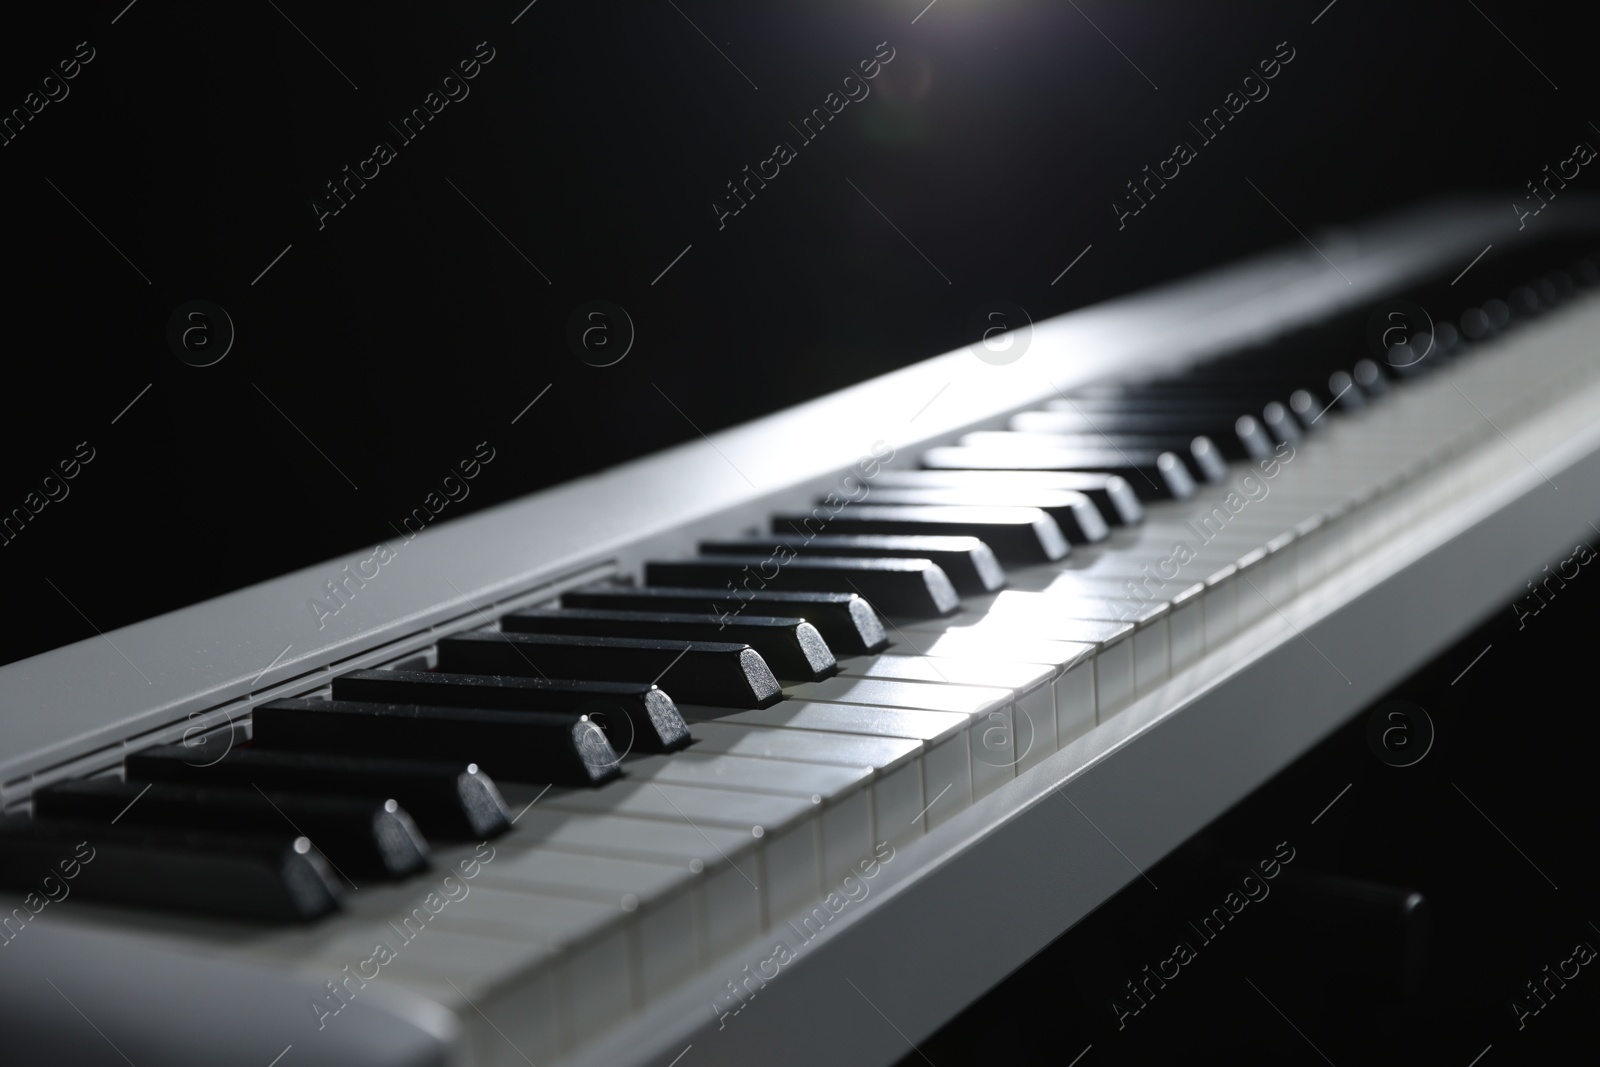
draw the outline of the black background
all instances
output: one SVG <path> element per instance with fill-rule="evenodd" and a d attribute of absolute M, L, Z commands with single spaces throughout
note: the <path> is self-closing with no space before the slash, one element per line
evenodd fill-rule
<path fill-rule="evenodd" d="M 1576 7 L 1528 11 L 1500 0 L 1397 5 L 1358 0 L 1290 4 L 984 0 L 833 2 L 570 2 L 506 3 L 229 5 L 115 0 L 9 15 L 0 51 L 0 108 L 19 107 L 34 83 L 87 39 L 97 56 L 1 153 L 6 370 L 0 510 L 9 513 L 80 440 L 97 450 L 94 461 L 0 553 L 0 592 L 9 608 L 0 657 L 16 659 L 379 541 L 481 440 L 498 451 L 454 516 L 727 426 L 967 342 L 973 312 L 989 299 L 1010 299 L 1040 318 L 1298 238 L 1284 216 L 1309 234 L 1451 190 L 1506 190 L 1508 232 L 1517 229 L 1510 193 L 1592 134 L 1593 64 Z M 308 202 L 379 139 L 482 40 L 496 51 L 469 88 L 321 231 Z M 1284 40 L 1295 60 L 1145 211 L 1119 231 L 1111 203 Z M 883 41 L 896 53 L 871 88 L 720 232 L 711 205 L 745 164 L 753 166 Z M 192 298 L 222 304 L 238 329 L 228 358 L 206 369 L 181 363 L 165 344 L 167 317 Z M 605 369 L 582 364 L 564 340 L 574 308 L 596 298 L 623 305 L 639 334 L 626 360 Z M 1094 248 L 1055 286 L 1050 281 L 1089 244 Z"/>

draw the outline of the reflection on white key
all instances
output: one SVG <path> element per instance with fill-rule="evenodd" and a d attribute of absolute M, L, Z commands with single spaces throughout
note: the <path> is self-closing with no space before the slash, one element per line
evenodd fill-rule
<path fill-rule="evenodd" d="M 809 795 L 783 796 L 677 784 L 621 779 L 598 789 L 551 789 L 536 802 L 539 807 L 601 814 L 610 813 L 706 828 L 725 827 L 759 840 L 769 908 L 768 922 L 816 895 L 822 883 L 819 806 L 812 803 Z M 516 786 L 506 787 L 511 808 L 523 811 Z"/>
<path fill-rule="evenodd" d="M 365 887 L 347 899 L 347 912 L 310 929 L 266 936 L 253 944 L 253 951 L 282 956 L 358 995 L 364 980 L 394 981 L 433 993 L 455 987 L 463 994 L 527 1050 L 567 1047 L 602 1030 L 640 1005 L 640 920 L 665 941 L 663 962 L 673 967 L 689 963 L 684 949 L 693 943 L 693 915 L 679 910 L 691 873 L 669 865 L 604 859 L 561 853 L 559 875 L 515 869 L 526 852 L 502 838 L 491 844 L 436 849 L 432 871 L 401 884 Z M 630 912 L 623 907 L 623 892 L 639 891 L 641 903 Z M 688 918 L 689 927 L 672 928 L 675 917 Z"/>
<path fill-rule="evenodd" d="M 942 659 L 988 659 L 1043 664 L 1053 668 L 1057 675 L 1057 745 L 1064 745 L 1094 725 L 1098 715 L 1095 645 L 1064 641 L 1023 638 L 1010 634 L 998 641 L 993 634 L 963 628 L 935 636 L 928 634 L 902 635 L 903 648 L 920 655 Z"/>
<path fill-rule="evenodd" d="M 569 1047 L 611 1025 L 638 1001 L 637 979 L 641 967 L 626 915 L 616 907 L 577 899 L 512 891 L 475 881 L 467 898 L 446 908 L 437 919 L 440 933 L 474 938 L 461 952 L 462 976 L 440 974 L 472 999 L 472 1007 L 460 1017 L 470 1020 L 481 1009 L 526 1055 L 552 1055 L 557 1047 Z M 493 953 L 482 944 L 488 938 L 498 943 L 505 968 L 491 968 Z M 556 939 L 543 931 L 544 925 L 558 923 L 568 931 Z M 544 966 L 538 966 L 553 951 L 560 952 Z M 506 950 L 521 948 L 520 958 Z"/>
<path fill-rule="evenodd" d="M 854 767 L 869 766 L 877 772 L 871 784 L 874 818 L 873 842 L 903 843 L 915 835 L 914 819 L 925 803 L 922 794 L 922 743 L 909 739 L 820 733 L 815 731 L 770 728 L 716 721 L 692 722 L 690 732 L 695 741 L 694 751 Z"/>
<path fill-rule="evenodd" d="M 1326 521 L 1323 515 L 1315 513 L 1296 525 L 1297 560 L 1296 589 L 1305 591 L 1320 581 L 1325 574 L 1326 536 L 1325 529 Z"/>
<path fill-rule="evenodd" d="M 875 772 L 869 767 L 844 767 L 734 756 L 700 755 L 691 751 L 625 760 L 624 771 L 642 781 L 690 785 L 811 798 L 821 809 L 822 882 L 831 882 L 851 871 L 858 859 L 871 853 L 873 846 L 869 784 Z"/>
<path fill-rule="evenodd" d="M 944 684 L 967 685 L 1010 689 L 1017 716 L 1018 771 L 1026 770 L 1056 750 L 1056 691 L 1053 669 L 1039 664 L 978 659 L 944 659 L 897 654 L 851 657 L 841 662 L 841 675 L 848 677 L 881 678 Z"/>
<path fill-rule="evenodd" d="M 1205 580 L 1206 588 L 1203 597 L 1206 648 L 1209 653 L 1220 648 L 1239 631 L 1238 608 L 1237 567 L 1231 564 L 1209 575 Z"/>
<path fill-rule="evenodd" d="M 1136 695 L 1143 695 L 1170 678 L 1169 604 L 1164 601 L 1149 603 L 1096 596 L 1076 596 L 1007 590 L 991 596 L 983 612 L 964 612 L 945 621 L 953 626 L 994 624 L 1014 627 L 1035 636 L 1105 643 L 1115 638 L 1113 633 L 1062 626 L 1068 620 L 1109 621 L 1134 625 L 1133 652 Z"/>
<path fill-rule="evenodd" d="M 1082 590 L 1071 592 L 1065 586 L 1042 591 L 1027 591 L 1007 589 L 987 595 L 963 598 L 963 611 L 942 620 L 954 625 L 968 624 L 963 621 L 974 616 L 983 616 L 996 611 L 1007 612 L 1018 610 L 1029 612 L 1040 610 L 1035 604 L 1042 599 L 1048 602 L 1050 609 L 1063 617 L 1120 621 L 1132 621 L 1149 606 L 1146 600 Z"/>
<path fill-rule="evenodd" d="M 1272 613 L 1272 607 L 1267 598 L 1267 560 L 1269 554 L 1265 548 L 1258 548 L 1240 558 L 1236 564 L 1235 586 L 1237 594 L 1238 626 L 1241 632 Z"/>
<path fill-rule="evenodd" d="M 816 814 L 807 797 L 742 793 L 730 798 L 723 790 L 666 783 L 658 784 L 623 778 L 600 788 L 550 788 L 536 801 L 538 807 L 666 820 L 735 828 L 747 832 L 758 826 L 769 836 Z M 510 809 L 518 812 L 524 803 L 514 782 L 502 788 Z"/>
<path fill-rule="evenodd" d="M 594 988 L 594 1003 L 615 1020 L 632 1009 L 630 974 L 622 929 L 598 937 L 607 925 L 616 926 L 619 910 L 574 900 L 502 892 L 453 875 L 446 904 L 438 893 L 445 868 L 441 863 L 429 877 L 397 886 L 364 887 L 347 898 L 347 910 L 310 928 L 265 932 L 250 941 L 251 956 L 294 966 L 310 979 L 327 1011 L 339 1010 L 340 1000 L 360 1000 L 373 982 L 419 992 L 459 1012 L 463 1020 L 475 1015 L 467 1000 L 491 1011 L 496 1022 L 531 1055 L 551 1055 L 560 1047 L 554 974 L 557 967 L 570 974 L 575 957 L 568 943 L 588 936 L 591 940 L 580 949 L 585 965 L 604 977 Z M 516 1013 L 495 1012 L 496 997 L 515 999 Z M 570 1016 L 563 1023 L 569 1044 L 574 1033 Z M 424 909 L 425 921 L 411 914 L 416 907 Z"/>
<path fill-rule="evenodd" d="M 1173 582 L 1154 579 L 1120 579 L 1089 577 L 1073 572 L 1057 572 L 1044 576 L 1045 580 L 1034 583 L 1039 591 L 1052 595 L 1087 598 L 1102 597 L 1110 599 L 1145 601 L 1152 600 L 1161 601 L 1174 586 Z M 1022 587 L 1013 585 L 1019 592 Z"/>
<path fill-rule="evenodd" d="M 1182 590 L 1174 597 L 1168 621 L 1171 669 L 1176 673 L 1201 659 L 1205 650 L 1204 594 L 1206 587 L 1203 582 L 1196 582 Z"/>
<path fill-rule="evenodd" d="M 488 885 L 556 896 L 566 896 L 614 906 L 631 915 L 639 947 L 636 963 L 636 1001 L 658 992 L 674 979 L 693 972 L 707 955 L 706 939 L 698 917 L 702 910 L 693 893 L 699 876 L 687 866 L 536 848 L 515 848 L 506 842 L 493 863 L 486 866 L 480 878 Z M 574 1002 L 574 1010 L 582 1017 L 588 1006 Z"/>
<path fill-rule="evenodd" d="M 908 639 L 916 643 L 918 636 L 939 636 L 941 642 L 957 639 L 987 643 L 985 654 L 1003 658 L 1020 658 L 1018 653 L 1007 655 L 1005 651 L 1014 641 L 1045 640 L 1088 646 L 1094 650 L 1096 663 L 1097 721 L 1103 721 L 1132 700 L 1135 694 L 1134 627 L 1130 624 L 1089 620 L 1063 620 L 1045 624 L 1000 618 L 975 625 L 951 627 L 940 633 L 935 624 L 921 624 L 904 630 Z"/>
<path fill-rule="evenodd" d="M 983 797 L 1016 774 L 1017 751 L 1013 693 L 1008 689 L 971 686 L 953 686 L 870 678 L 835 677 L 825 681 L 792 686 L 785 690 L 791 699 L 963 713 L 971 722 L 972 777 L 975 799 Z"/>
<path fill-rule="evenodd" d="M 534 807 L 521 815 L 512 834 L 501 840 L 507 845 L 587 852 L 680 865 L 699 875 L 696 903 L 710 953 L 713 957 L 763 930 L 765 921 L 764 876 L 757 855 L 761 840 L 744 830 L 605 815 L 591 815 Z M 655 991 L 648 981 L 650 972 L 647 967 L 646 997 Z"/>
<path fill-rule="evenodd" d="M 928 799 L 919 820 L 913 820 L 913 833 L 919 824 L 936 825 L 973 802 L 969 731 L 970 719 L 967 714 L 790 700 L 771 707 L 727 716 L 723 721 L 758 726 L 913 739 L 923 743 L 924 794 Z"/>

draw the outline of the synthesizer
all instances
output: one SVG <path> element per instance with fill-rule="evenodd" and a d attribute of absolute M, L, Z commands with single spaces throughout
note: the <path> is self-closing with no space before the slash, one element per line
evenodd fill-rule
<path fill-rule="evenodd" d="M 1600 518 L 1600 205 L 1573 198 L 1544 227 L 1509 234 L 1498 203 L 1444 202 L 1028 326 L 664 452 L 0 668 L 0 988 L 11 1011 L 0 1038 L 8 1062 L 386 1065 L 888 1064 L 1486 615 L 1525 594 L 1520 582 Z"/>

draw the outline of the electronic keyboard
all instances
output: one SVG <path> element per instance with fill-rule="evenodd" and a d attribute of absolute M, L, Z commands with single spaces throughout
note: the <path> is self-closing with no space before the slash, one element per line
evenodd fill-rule
<path fill-rule="evenodd" d="M 383 1065 L 888 1064 L 1424 661 L 1519 594 L 1525 577 L 1600 517 L 1600 204 L 1571 199 L 1539 229 L 1510 230 L 1498 203 L 1442 203 L 1026 327 L 632 463 L 0 668 L 0 988 L 10 1009 L 0 1040 L 8 1062 Z"/>

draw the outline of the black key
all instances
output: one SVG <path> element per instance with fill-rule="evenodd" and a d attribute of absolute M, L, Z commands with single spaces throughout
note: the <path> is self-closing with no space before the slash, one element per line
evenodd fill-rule
<path fill-rule="evenodd" d="M 1434 347 L 1428 358 L 1432 358 L 1436 355 L 1451 356 L 1460 348 L 1461 340 L 1460 336 L 1453 325 L 1448 322 L 1441 321 L 1435 325 L 1433 333 Z"/>
<path fill-rule="evenodd" d="M 1132 487 L 1119 475 L 1088 472 L 934 470 L 891 470 L 881 472 L 873 481 L 871 490 L 937 488 L 992 490 L 996 491 L 1018 489 L 1082 493 L 1091 500 L 1109 525 L 1132 525 L 1143 521 L 1143 507 Z"/>
<path fill-rule="evenodd" d="M 500 622 L 506 631 L 628 637 L 650 637 L 681 640 L 740 641 L 757 650 L 780 679 L 819 680 L 833 675 L 838 670 L 835 658 L 819 632 L 802 618 L 742 615 L 729 618 L 713 615 L 612 611 L 593 609 L 533 609 L 506 616 Z"/>
<path fill-rule="evenodd" d="M 341 874 L 396 879 L 427 867 L 430 847 L 406 811 L 391 799 L 381 801 L 286 792 L 264 793 L 254 789 L 202 789 L 100 778 L 61 782 L 33 793 L 33 813 L 37 819 L 70 820 L 110 824 L 114 818 L 123 824 L 190 831 L 277 835 L 292 831 L 308 838 Z"/>
<path fill-rule="evenodd" d="M 1289 400 L 1289 408 L 1306 432 L 1318 432 L 1321 428 L 1319 424 L 1322 412 L 1322 405 L 1312 393 L 1304 389 L 1298 389 L 1291 393 Z"/>
<path fill-rule="evenodd" d="M 921 558 L 931 560 L 942 568 L 961 595 L 978 595 L 999 590 L 1005 586 L 1004 572 L 990 547 L 976 537 L 821 534 L 808 539 L 792 534 L 775 534 L 768 538 L 759 537 L 701 542 L 700 552 L 711 555 L 756 557 L 758 561 L 773 554 L 775 542 L 784 544 L 793 551 L 833 557 L 894 558 Z"/>
<path fill-rule="evenodd" d="M 1256 460 L 1268 459 L 1275 453 L 1272 439 L 1258 419 L 1249 415 L 1238 416 L 1235 425 L 1236 437 L 1247 451 L 1249 458 Z"/>
<path fill-rule="evenodd" d="M 63 888 L 58 892 L 115 903 L 214 913 L 256 920 L 307 921 L 337 910 L 342 892 L 333 872 L 307 839 L 290 831 L 271 836 L 185 831 L 151 827 L 0 817 L 0 884 L 11 890 L 41 892 L 41 880 L 53 880 Z"/>
<path fill-rule="evenodd" d="M 874 654 L 890 645 L 882 621 L 867 601 L 854 593 L 831 593 L 764 590 L 733 595 L 725 590 L 618 586 L 581 590 L 562 594 L 563 607 L 634 611 L 657 611 L 691 614 L 739 615 L 744 613 L 801 617 L 816 627 L 835 654 Z M 684 703 L 705 704 L 709 702 L 683 694 Z M 676 690 L 679 683 L 667 681 L 667 688 Z M 719 703 L 715 706 L 746 706 Z M 764 707 L 765 703 L 748 706 Z"/>
<path fill-rule="evenodd" d="M 1351 372 L 1356 385 L 1368 399 L 1375 399 L 1385 396 L 1391 389 L 1390 384 L 1377 363 L 1370 359 L 1362 359 L 1355 364 Z"/>
<path fill-rule="evenodd" d="M 685 747 L 690 741 L 687 728 L 670 696 L 649 682 L 613 682 L 390 670 L 353 672 L 333 679 L 333 699 L 341 700 L 489 710 L 520 713 L 585 713 L 603 729 L 616 751 L 669 752 Z M 584 738 L 578 742 L 586 747 L 591 740 Z M 589 763 L 589 752 L 584 752 L 584 763 Z"/>
<path fill-rule="evenodd" d="M 917 489 L 878 488 L 874 490 L 871 498 L 875 504 L 903 505 L 1031 507 L 1044 511 L 1053 518 L 1072 544 L 1097 542 L 1109 535 L 1109 527 L 1099 510 L 1086 494 L 1076 491 L 996 487 L 974 488 Z"/>
<path fill-rule="evenodd" d="M 1329 390 L 1335 394 L 1335 401 L 1341 409 L 1347 412 L 1354 412 L 1363 409 L 1367 402 L 1365 395 L 1348 372 L 1341 370 L 1333 373 L 1329 379 Z"/>
<path fill-rule="evenodd" d="M 889 534 L 975 537 L 985 542 L 1002 561 L 1021 563 L 1049 562 L 1066 556 L 1071 548 L 1060 528 L 1050 516 L 1034 508 L 928 507 L 897 507 L 868 505 L 851 505 L 825 520 L 828 532 L 846 534 Z M 774 533 L 806 535 L 818 521 L 812 514 L 787 513 L 775 516 L 770 526 Z"/>
<path fill-rule="evenodd" d="M 1273 438 L 1280 443 L 1296 443 L 1303 437 L 1303 429 L 1289 409 L 1276 400 L 1267 404 L 1263 410 L 1261 421 Z"/>
<path fill-rule="evenodd" d="M 620 776 L 620 758 L 598 723 L 579 712 L 544 712 L 326 700 L 293 699 L 274 701 L 253 709 L 253 744 L 262 748 L 315 752 L 352 751 L 387 757 L 473 760 L 497 778 L 577 787 L 598 785 Z M 476 676 L 432 675 L 441 678 Z"/>
<path fill-rule="evenodd" d="M 1419 343 L 1406 342 L 1396 343 L 1386 348 L 1383 361 L 1386 368 L 1397 377 L 1403 379 L 1411 379 L 1435 369 L 1444 361 L 1439 358 L 1434 358 L 1434 353 L 1424 354 L 1428 346 L 1426 333 L 1420 333 L 1413 340 Z"/>
<path fill-rule="evenodd" d="M 467 632 L 439 641 L 439 671 L 464 674 L 490 674 L 660 683 L 684 703 L 749 709 L 766 707 L 783 699 L 780 685 L 762 656 L 743 642 L 702 642 L 515 633 Z M 701 610 L 715 597 L 714 591 L 703 600 Z"/>
<path fill-rule="evenodd" d="M 509 814 L 493 781 L 473 763 L 354 757 L 276 751 L 250 747 L 236 748 L 214 762 L 203 763 L 195 759 L 195 749 L 180 744 L 148 748 L 124 757 L 125 775 L 129 781 L 172 783 L 199 787 L 258 788 L 270 794 L 278 791 L 396 799 L 428 837 L 449 840 L 482 839 L 502 833 L 510 827 Z"/>
<path fill-rule="evenodd" d="M 855 592 L 867 599 L 877 610 L 896 617 L 923 618 L 950 615 L 959 609 L 960 600 L 948 576 L 938 565 L 924 559 L 856 559 L 841 557 L 795 557 L 780 563 L 774 559 L 755 566 L 741 557 L 705 557 L 688 561 L 650 562 L 645 565 L 645 583 L 656 586 L 725 586 L 730 590 L 751 591 L 778 590 L 820 592 Z"/>
<path fill-rule="evenodd" d="M 1190 441 L 1186 457 L 1191 467 L 1203 480 L 1213 483 L 1225 481 L 1228 475 L 1225 456 L 1212 439 L 1206 435 L 1198 435 Z"/>
<path fill-rule="evenodd" d="M 1047 449 L 979 449 L 946 446 L 929 449 L 922 457 L 923 466 L 933 469 L 1014 470 L 1061 471 L 1084 470 L 1118 474 L 1123 477 L 1143 500 L 1186 499 L 1196 491 L 1193 479 L 1179 458 L 1169 451 L 1130 452 Z"/>
<path fill-rule="evenodd" d="M 1544 305 L 1538 294 L 1531 285 L 1520 285 L 1513 288 L 1507 296 L 1507 301 L 1515 317 L 1520 318 L 1531 318 L 1538 314 Z"/>

